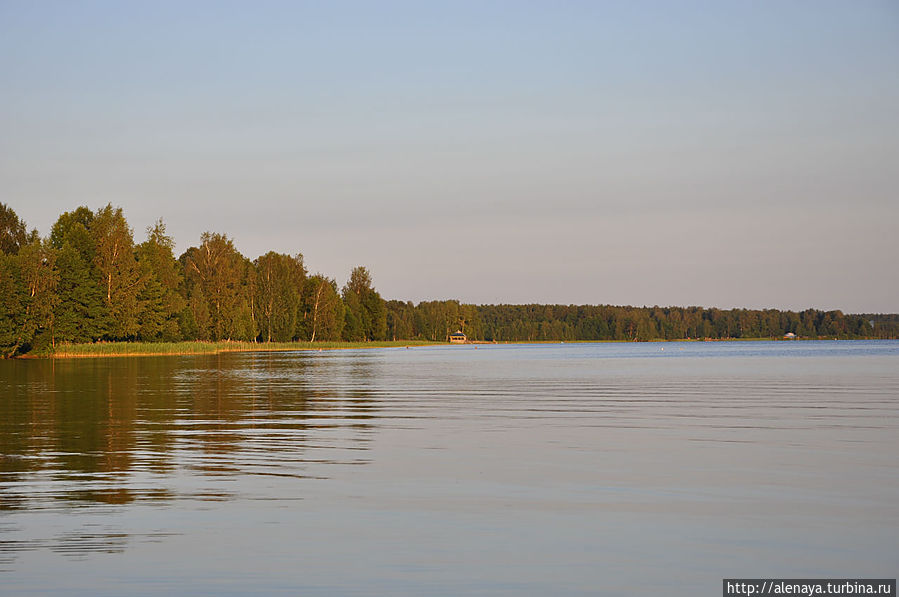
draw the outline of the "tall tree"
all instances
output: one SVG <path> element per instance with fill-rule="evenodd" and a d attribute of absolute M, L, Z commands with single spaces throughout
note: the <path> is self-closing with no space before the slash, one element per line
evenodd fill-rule
<path fill-rule="evenodd" d="M 233 338 L 246 341 L 256 341 L 259 335 L 257 305 L 255 301 L 257 281 L 256 270 L 253 264 L 249 259 L 242 257 L 240 272 L 240 286 L 238 306 L 236 315 Z"/>
<path fill-rule="evenodd" d="M 66 242 L 72 245 L 82 256 L 87 261 L 92 263 L 96 250 L 93 240 L 89 233 L 94 217 L 93 213 L 87 206 L 81 206 L 70 212 L 63 212 L 52 226 L 50 236 L 50 244 L 57 249 L 61 249 Z"/>
<path fill-rule="evenodd" d="M 23 341 L 33 343 L 33 338 L 38 331 L 47 331 L 50 343 L 53 343 L 52 331 L 55 308 L 60 300 L 57 291 L 59 275 L 56 265 L 57 253 L 48 242 L 33 238 L 30 242 L 21 248 L 17 257 L 19 262 L 26 291 L 25 326 Z"/>
<path fill-rule="evenodd" d="M 136 336 L 139 329 L 139 313 L 138 296 L 145 282 L 134 255 L 133 234 L 126 221 L 121 208 L 114 208 L 109 204 L 96 212 L 90 230 L 96 244 L 95 264 L 101 277 L 100 282 L 105 295 L 105 302 L 111 321 L 110 333 L 114 338 L 122 339 Z"/>
<path fill-rule="evenodd" d="M 13 209 L 0 202 L 0 253 L 11 255 L 17 254 L 19 250 L 26 242 L 26 227 L 24 222 L 20 220 L 18 216 Z"/>
<path fill-rule="evenodd" d="M 166 234 L 165 223 L 160 219 L 151 227 L 147 227 L 147 241 L 138 245 L 135 252 L 141 275 L 145 282 L 138 296 L 139 308 L 138 325 L 138 336 L 143 340 L 154 340 L 175 341 L 181 339 L 183 334 L 178 318 L 187 305 L 180 292 L 183 281 L 180 265 L 174 256 L 174 240 Z"/>
<path fill-rule="evenodd" d="M 384 301 L 372 286 L 372 279 L 370 273 L 364 266 L 355 267 L 348 281 L 343 290 L 343 297 L 346 308 L 346 324 L 344 330 L 344 338 L 351 341 L 366 340 L 385 340 L 387 333 L 387 313 Z"/>
<path fill-rule="evenodd" d="M 11 357 L 17 352 L 22 343 L 22 338 L 25 321 L 25 307 L 27 303 L 27 296 L 21 270 L 15 256 L 0 252 L 0 348 L 3 357 Z"/>
<path fill-rule="evenodd" d="M 304 337 L 311 342 L 318 340 L 327 341 L 335 341 L 340 339 L 345 323 L 345 308 L 338 292 L 336 282 L 320 274 L 317 274 L 308 278 L 305 284 L 303 296 L 303 305 L 305 329 Z"/>
<path fill-rule="evenodd" d="M 406 302 L 395 300 L 386 301 L 387 315 L 388 338 L 395 340 L 402 339 L 411 339 L 416 337 L 414 326 L 414 319 L 415 307 L 411 301 Z"/>
<path fill-rule="evenodd" d="M 259 315 L 259 328 L 262 339 L 266 341 L 289 341 L 297 335 L 297 325 L 302 293 L 306 275 L 302 255 L 292 256 L 270 252 L 255 260 L 256 276 L 255 308 Z"/>
<path fill-rule="evenodd" d="M 481 339 L 483 336 L 482 325 L 476 305 L 471 304 L 461 304 L 459 307 L 458 316 L 459 330 L 466 334 L 469 339 Z"/>
<path fill-rule="evenodd" d="M 71 212 L 63 212 L 51 228 L 50 245 L 57 250 L 57 266 L 59 277 L 57 290 L 59 301 L 54 313 L 53 335 L 58 342 L 90 342 L 103 337 L 109 329 L 110 321 L 104 302 L 104 295 L 99 284 L 100 274 L 95 262 L 96 244 L 90 232 L 94 216 L 90 209 L 82 206 Z"/>
<path fill-rule="evenodd" d="M 246 260 L 236 249 L 230 239 L 222 234 L 205 232 L 201 237 L 200 247 L 191 247 L 180 258 L 184 268 L 188 302 L 198 329 L 198 338 L 216 340 L 241 338 L 250 331 L 246 327 L 248 316 L 252 320 L 251 298 L 246 295 L 248 269 Z"/>
<path fill-rule="evenodd" d="M 356 293 L 349 292 L 345 286 L 342 292 L 342 301 L 345 307 L 344 324 L 342 328 L 342 337 L 343 341 L 356 342 L 367 340 L 366 331 L 368 324 L 366 318 L 366 314 L 362 305 L 360 298 Z"/>
<path fill-rule="evenodd" d="M 13 356 L 18 352 L 32 347 L 36 335 L 52 325 L 54 307 L 58 299 L 55 291 L 58 275 L 55 266 L 55 252 L 48 244 L 32 238 L 30 242 L 20 247 L 16 255 L 0 253 L 0 348 L 5 356 Z"/>

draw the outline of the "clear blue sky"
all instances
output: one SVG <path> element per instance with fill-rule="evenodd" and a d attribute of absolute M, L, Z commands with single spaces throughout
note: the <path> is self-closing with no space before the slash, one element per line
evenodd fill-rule
<path fill-rule="evenodd" d="M 467 302 L 526 302 L 837 308 L 850 312 L 899 310 L 899 4 L 893 1 L 647 2 L 68 2 L 0 0 L 0 199 L 45 235 L 59 213 L 83 205 L 121 205 L 140 242 L 148 225 L 162 216 L 182 252 L 206 230 L 227 233 L 250 259 L 270 250 L 304 254 L 308 268 L 345 280 L 354 265 L 367 265 L 384 297 L 410 299 L 457 298 Z"/>

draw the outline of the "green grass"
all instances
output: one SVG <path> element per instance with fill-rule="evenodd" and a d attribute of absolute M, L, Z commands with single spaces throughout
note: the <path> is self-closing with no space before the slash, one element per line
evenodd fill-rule
<path fill-rule="evenodd" d="M 103 342 L 84 344 L 67 344 L 59 345 L 34 356 L 57 358 L 172 355 L 211 354 L 226 352 L 275 351 L 351 349 L 385 347 L 423 346 L 443 343 L 420 341 L 339 342 L 262 342 L 222 341 L 218 342 L 198 341 L 183 342 Z"/>

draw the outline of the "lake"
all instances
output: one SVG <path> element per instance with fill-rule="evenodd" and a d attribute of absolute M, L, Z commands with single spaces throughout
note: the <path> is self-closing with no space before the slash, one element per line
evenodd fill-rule
<path fill-rule="evenodd" d="M 0 361 L 0 595 L 92 595 L 553 595 L 720 595 L 722 577 L 896 577 L 899 554 L 899 341 L 796 341 L 497 345 L 98 359 Z"/>

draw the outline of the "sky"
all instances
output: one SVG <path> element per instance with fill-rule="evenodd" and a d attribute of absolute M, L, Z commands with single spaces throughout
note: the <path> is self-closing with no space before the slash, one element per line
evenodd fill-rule
<path fill-rule="evenodd" d="M 845 312 L 899 312 L 899 8 L 895 1 L 625 2 L 420 2 L 182 1 L 124 2 L 0 0 L 0 199 L 45 236 L 60 213 L 82 206 L 121 205 L 139 243 L 152 222 L 162 217 L 181 254 L 206 231 L 226 233 L 251 260 L 269 251 L 303 255 L 308 269 L 345 281 L 354 266 L 365 265 L 384 298 L 417 301 L 452 298 L 475 303 L 538 303 L 841 309 Z"/>

